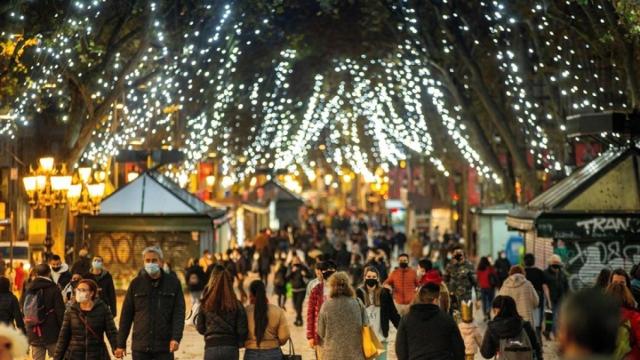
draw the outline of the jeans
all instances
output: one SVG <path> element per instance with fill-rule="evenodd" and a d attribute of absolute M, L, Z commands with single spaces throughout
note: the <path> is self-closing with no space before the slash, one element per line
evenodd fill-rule
<path fill-rule="evenodd" d="M 205 348 L 205 352 L 204 359 L 207 360 L 239 360 L 239 348 L 232 346 L 215 346 L 213 347 L 209 347 Z"/>
<path fill-rule="evenodd" d="M 48 357 L 53 358 L 55 351 L 56 347 L 56 343 L 55 343 L 44 346 L 31 346 L 33 360 L 45 360 L 46 356 L 47 352 L 49 356 Z"/>
<path fill-rule="evenodd" d="M 560 306 L 561 302 L 557 301 L 556 303 L 552 305 L 553 317 L 553 323 L 551 329 L 552 334 L 556 337 L 557 337 L 557 327 L 559 315 Z"/>
<path fill-rule="evenodd" d="M 492 306 L 492 302 L 494 298 L 495 294 L 495 289 L 493 288 L 488 288 L 486 289 L 482 288 L 481 291 L 481 298 L 483 306 L 483 312 L 484 316 L 488 319 Z"/>
<path fill-rule="evenodd" d="M 174 358 L 174 353 L 168 352 L 147 352 L 133 351 L 132 354 L 132 359 L 135 360 L 173 360 Z"/>
<path fill-rule="evenodd" d="M 273 349 L 268 349 L 262 350 L 252 349 L 248 349 L 245 351 L 244 360 L 282 360 L 283 354 L 280 348 Z"/>
<path fill-rule="evenodd" d="M 293 299 L 292 299 L 295 311 L 296 311 L 296 321 L 302 322 L 303 318 L 302 317 L 303 306 L 305 295 L 305 289 L 302 289 L 302 291 L 295 291 L 295 289 L 292 293 Z"/>

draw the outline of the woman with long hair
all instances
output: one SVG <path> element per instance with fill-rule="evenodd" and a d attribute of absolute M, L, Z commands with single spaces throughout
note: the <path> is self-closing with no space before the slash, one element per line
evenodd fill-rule
<path fill-rule="evenodd" d="M 616 300 L 620 306 L 621 312 L 621 329 L 626 329 L 627 333 L 623 336 L 620 331 L 616 345 L 616 350 L 614 358 L 619 359 L 640 359 L 640 313 L 636 308 L 636 302 L 629 288 L 623 284 L 617 283 L 612 283 L 607 288 L 605 294 Z"/>
<path fill-rule="evenodd" d="M 514 299 L 509 296 L 502 296 L 500 295 L 495 297 L 492 306 L 492 310 L 494 317 L 488 324 L 487 329 L 484 335 L 481 347 L 481 355 L 486 359 L 493 358 L 500 350 L 500 339 L 520 339 L 523 346 L 523 351 L 527 348 L 526 343 L 530 343 L 529 351 L 531 354 L 531 359 L 542 359 L 543 354 L 541 347 L 534 330 L 531 324 L 523 319 L 519 314 Z M 517 351 L 517 349 L 512 350 Z"/>
<path fill-rule="evenodd" d="M 594 287 L 599 289 L 603 291 L 606 291 L 609 286 L 612 272 L 611 269 L 607 268 L 603 268 L 599 273 L 597 277 L 595 282 Z"/>
<path fill-rule="evenodd" d="M 247 318 L 244 308 L 236 296 L 233 289 L 233 280 L 231 276 L 222 265 L 215 265 L 212 270 L 210 279 L 204 294 L 200 311 L 196 317 L 196 327 L 199 333 L 205 336 L 205 360 L 223 360 L 239 358 L 239 348 L 243 346 L 248 334 L 247 325 Z"/>
<path fill-rule="evenodd" d="M 386 348 L 389 331 L 389 324 L 391 321 L 397 330 L 400 320 L 400 316 L 394 304 L 392 295 L 388 289 L 382 286 L 379 274 L 376 268 L 372 266 L 369 266 L 364 269 L 364 285 L 356 290 L 356 295 L 364 304 L 369 323 L 378 338 Z M 386 351 L 375 359 L 379 360 L 386 360 Z"/>
<path fill-rule="evenodd" d="M 509 276 L 503 283 L 497 295 L 509 296 L 515 301 L 519 315 L 526 321 L 534 325 L 534 319 L 533 314 L 538 306 L 540 300 L 536 291 L 531 282 L 526 279 L 525 272 L 521 266 L 512 266 L 509 272 Z"/>
<path fill-rule="evenodd" d="M 477 269 L 476 274 L 480 290 L 483 308 L 483 313 L 486 321 L 490 318 L 489 313 L 491 309 L 491 305 L 495 295 L 495 288 L 498 280 L 497 273 L 487 257 L 481 257 Z"/>
<path fill-rule="evenodd" d="M 337 272 L 328 278 L 327 285 L 329 292 L 329 299 L 323 303 L 318 316 L 318 334 L 320 350 L 322 360 L 339 360 L 343 359 L 358 360 L 364 360 L 362 334 L 362 327 L 369 323 L 363 304 L 355 296 L 354 290 L 351 286 L 349 277 L 346 272 Z"/>
<path fill-rule="evenodd" d="M 116 350 L 117 331 L 110 307 L 98 297 L 98 286 L 96 282 L 90 279 L 84 279 L 79 281 L 75 291 L 75 301 L 65 312 L 53 359 L 58 360 L 84 360 L 88 359 L 103 360 L 111 359 L 104 341 L 105 334 L 110 343 L 112 350 Z"/>
<path fill-rule="evenodd" d="M 260 280 L 254 280 L 249 287 L 250 294 L 249 295 L 250 305 L 246 306 L 246 310 L 248 321 L 248 337 L 245 343 L 246 352 L 243 360 L 281 360 L 283 356 L 280 346 L 284 345 L 289 340 L 290 335 L 284 310 L 277 306 L 268 303 L 266 293 L 265 284 Z"/>

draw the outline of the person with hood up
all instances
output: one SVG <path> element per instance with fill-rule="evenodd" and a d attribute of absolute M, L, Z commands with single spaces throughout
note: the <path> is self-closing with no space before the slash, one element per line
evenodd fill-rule
<path fill-rule="evenodd" d="M 40 264 L 35 267 L 35 273 L 37 277 L 29 283 L 25 292 L 24 305 L 23 313 L 30 345 L 32 348 L 32 356 L 33 360 L 44 360 L 48 351 L 49 356 L 53 356 L 55 351 L 57 339 L 63 322 L 65 307 L 60 290 L 57 286 L 51 279 L 51 269 L 49 265 L 45 264 Z"/>
<path fill-rule="evenodd" d="M 54 360 L 84 360 L 88 359 L 97 360 L 110 360 L 111 358 L 104 342 L 105 334 L 112 348 L 115 351 L 117 340 L 117 331 L 111 311 L 108 305 L 98 298 L 98 286 L 92 279 L 82 279 L 75 290 L 75 301 L 65 313 L 64 319 L 56 347 Z"/>
<path fill-rule="evenodd" d="M 538 306 L 539 302 L 539 298 L 537 293 L 531 282 L 526 279 L 524 269 L 520 266 L 513 266 L 509 272 L 509 277 L 504 281 L 503 285 L 498 294 L 499 295 L 511 297 L 515 301 L 518 313 L 523 319 L 531 324 L 534 324 L 534 312 Z"/>
<path fill-rule="evenodd" d="M 51 274 L 53 282 L 58 286 L 60 290 L 64 289 L 71 280 L 71 273 L 67 264 L 62 263 L 61 259 L 59 255 L 53 255 L 49 260 L 49 264 L 51 268 L 52 272 Z"/>
<path fill-rule="evenodd" d="M 104 262 L 102 256 L 94 256 L 90 271 L 83 277 L 86 279 L 90 279 L 96 282 L 98 289 L 97 297 L 101 300 L 110 308 L 113 317 L 116 317 L 117 310 L 116 305 L 116 295 L 113 277 L 104 267 Z"/>
<path fill-rule="evenodd" d="M 494 317 L 488 324 L 487 329 L 484 335 L 480 351 L 482 356 L 487 359 L 494 358 L 501 349 L 501 342 L 505 343 L 512 339 L 519 339 L 518 344 L 522 346 L 522 349 L 518 349 L 522 353 L 526 352 L 530 353 L 532 360 L 534 355 L 536 360 L 543 360 L 543 355 L 541 347 L 534 330 L 530 323 L 522 319 L 516 308 L 516 303 L 512 297 L 499 295 L 494 300 L 492 306 L 492 310 Z"/>
<path fill-rule="evenodd" d="M 450 360 L 463 360 L 465 356 L 465 346 L 458 327 L 452 317 L 439 308 L 440 294 L 440 287 L 433 283 L 428 283 L 420 288 L 415 300 L 408 313 L 400 322 L 396 337 L 396 353 L 399 360 L 414 360 L 427 359 Z"/>

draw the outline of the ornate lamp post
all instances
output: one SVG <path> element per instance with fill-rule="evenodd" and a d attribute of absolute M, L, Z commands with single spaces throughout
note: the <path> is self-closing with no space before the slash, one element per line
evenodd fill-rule
<path fill-rule="evenodd" d="M 51 249 L 53 245 L 53 241 L 51 235 L 51 215 L 50 211 L 52 207 L 61 208 L 65 206 L 67 202 L 67 193 L 71 185 L 72 177 L 67 174 L 66 165 L 63 164 L 60 169 L 56 169 L 53 157 L 44 157 L 39 159 L 39 167 L 34 171 L 30 166 L 30 175 L 23 178 L 23 184 L 29 198 L 29 203 L 33 209 L 40 210 L 45 210 L 46 216 L 46 232 L 44 244 L 46 249 L 45 258 L 48 260 L 51 255 Z"/>
<path fill-rule="evenodd" d="M 70 185 L 67 195 L 70 210 L 73 215 L 80 214 L 96 214 L 100 208 L 100 204 L 105 192 L 105 185 L 104 181 L 106 176 L 104 171 L 93 172 L 91 168 L 87 167 L 80 167 L 77 174 L 73 179 L 73 184 Z"/>

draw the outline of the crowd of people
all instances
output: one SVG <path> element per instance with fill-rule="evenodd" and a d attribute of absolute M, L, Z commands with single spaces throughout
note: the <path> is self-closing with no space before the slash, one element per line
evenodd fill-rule
<path fill-rule="evenodd" d="M 51 256 L 48 262 L 34 266 L 21 285 L 0 276 L 0 321 L 27 335 L 33 360 L 46 358 L 79 360 L 121 358 L 130 352 L 134 360 L 171 360 L 180 347 L 186 322 L 192 323 L 205 340 L 205 360 L 238 359 L 244 347 L 244 359 L 283 359 L 282 349 L 291 338 L 292 325 L 303 331 L 318 360 L 387 359 L 392 326 L 396 328 L 395 351 L 398 359 L 473 359 L 478 352 L 485 358 L 543 359 L 543 341 L 555 340 L 566 359 L 604 358 L 625 359 L 640 358 L 640 269 L 605 269 L 598 275 L 595 288 L 571 293 L 562 258 L 557 254 L 549 259 L 547 269 L 539 269 L 534 254 L 525 254 L 522 265 L 510 264 L 502 252 L 494 262 L 488 257 L 470 260 L 454 235 L 449 235 L 446 245 L 436 232 L 407 237 L 388 226 L 360 216 L 335 218 L 329 222 L 316 216 L 308 218 L 304 230 L 287 227 L 275 233 L 265 230 L 244 244 L 217 255 L 205 250 L 200 258 L 190 259 L 181 275 L 173 271 L 159 246 L 147 247 L 142 254 L 143 267 L 129 285 L 119 310 L 113 279 L 100 256 L 91 256 L 82 248 L 79 259 L 70 267 L 57 256 Z M 367 341 L 365 327 L 373 334 L 379 347 L 377 356 L 365 357 L 363 342 Z M 294 324 L 288 324 L 285 311 L 289 298 L 296 314 Z M 183 288 L 189 293 L 191 308 L 188 312 Z M 259 279 L 245 283 L 253 271 Z M 277 300 L 270 304 L 269 295 Z"/>

